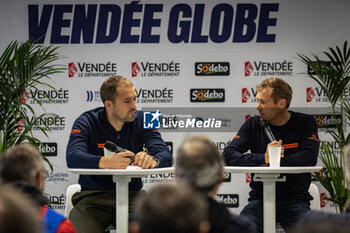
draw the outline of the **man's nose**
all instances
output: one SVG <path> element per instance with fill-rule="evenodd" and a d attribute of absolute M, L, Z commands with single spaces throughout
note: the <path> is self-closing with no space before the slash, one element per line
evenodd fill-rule
<path fill-rule="evenodd" d="M 131 107 L 135 109 L 136 109 L 136 100 L 133 100 L 131 104 Z"/>
<path fill-rule="evenodd" d="M 258 110 L 261 109 L 261 106 L 259 102 L 258 102 L 256 106 L 257 111 Z"/>

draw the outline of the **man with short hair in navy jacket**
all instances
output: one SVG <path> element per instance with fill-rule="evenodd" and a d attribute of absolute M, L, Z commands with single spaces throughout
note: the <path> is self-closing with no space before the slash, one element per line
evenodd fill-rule
<path fill-rule="evenodd" d="M 100 90 L 100 95 L 105 107 L 93 109 L 84 113 L 74 122 L 70 136 L 66 154 L 67 164 L 69 168 L 92 168 L 125 169 L 129 164 L 147 169 L 172 166 L 172 156 L 163 140 L 158 132 L 150 129 L 143 129 L 143 116 L 142 112 L 136 110 L 136 94 L 134 86 L 127 78 L 120 76 L 113 76 L 104 81 Z M 72 200 L 74 207 L 71 212 L 69 218 L 73 223 L 78 233 L 102 233 L 111 224 L 115 225 L 115 184 L 110 176 L 79 175 L 79 181 L 82 191 L 73 195 Z M 104 156 L 104 142 L 110 141 L 127 150 L 124 152 L 115 153 L 111 156 Z M 142 187 L 142 182 L 140 178 L 134 178 L 129 185 L 129 199 L 131 204 L 136 194 Z"/>
<path fill-rule="evenodd" d="M 282 146 L 281 160 L 280 162 L 281 166 L 314 166 L 317 162 L 319 147 L 319 142 L 316 121 L 312 116 L 288 110 L 292 97 L 292 89 L 284 80 L 277 78 L 270 78 L 265 80 L 257 86 L 257 104 L 256 108 L 259 112 L 259 116 L 249 118 L 242 126 L 232 141 L 224 151 L 223 155 L 228 166 L 263 166 L 269 163 L 268 147 L 273 146 Z M 299 220 L 301 216 L 310 210 L 310 201 L 312 198 L 308 192 L 311 181 L 311 175 L 308 173 L 300 174 L 283 174 L 286 178 L 286 182 L 276 182 L 276 216 L 281 225 L 284 229 L 288 229 Z M 262 182 L 256 182 L 252 179 L 250 186 L 252 189 L 248 201 L 248 205 L 242 210 L 241 215 L 247 217 L 256 223 L 259 232 L 263 232 L 263 207 L 262 198 L 263 192 Z M 262 119 L 269 126 L 276 140 L 270 141 L 261 124 Z M 246 153 L 249 149 L 250 153 Z"/>

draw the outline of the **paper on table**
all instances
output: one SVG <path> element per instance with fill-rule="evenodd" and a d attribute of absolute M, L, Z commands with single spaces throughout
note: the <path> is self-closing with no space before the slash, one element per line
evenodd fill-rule
<path fill-rule="evenodd" d="M 136 166 L 130 165 L 126 167 L 126 170 L 142 170 L 142 168 L 138 166 Z"/>

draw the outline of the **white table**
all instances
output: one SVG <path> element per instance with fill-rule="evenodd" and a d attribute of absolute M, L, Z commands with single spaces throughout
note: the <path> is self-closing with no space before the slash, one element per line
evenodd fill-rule
<path fill-rule="evenodd" d="M 280 173 L 306 173 L 318 171 L 322 169 L 322 167 L 282 167 L 278 168 L 262 167 L 246 167 L 226 166 L 225 171 L 229 173 L 256 173 L 254 177 L 254 181 L 259 181 L 263 182 L 264 222 L 264 233 L 270 233 L 275 232 L 276 216 L 276 199 L 275 195 L 276 189 L 275 183 L 285 181 L 285 177 L 279 178 Z M 74 173 L 78 173 L 84 175 L 113 175 L 113 180 L 116 184 L 116 233 L 123 233 L 128 232 L 128 184 L 131 180 L 131 178 L 138 178 L 146 176 L 150 174 L 164 174 L 174 172 L 173 166 L 168 168 L 146 169 L 138 170 L 116 169 L 70 169 L 68 170 Z"/>
<path fill-rule="evenodd" d="M 314 167 L 282 167 L 278 168 L 262 167 L 241 167 L 229 166 L 225 167 L 225 171 L 231 173 L 255 173 L 254 181 L 258 181 L 263 182 L 263 209 L 264 229 L 264 233 L 272 233 L 276 232 L 276 187 L 275 182 L 283 182 L 287 179 L 284 177 L 280 177 L 280 173 L 287 174 L 285 173 L 292 174 L 316 172 L 322 169 L 322 166 Z"/>
<path fill-rule="evenodd" d="M 174 172 L 174 167 L 170 167 L 166 168 L 146 169 L 135 170 L 121 169 L 68 169 L 73 173 L 78 173 L 82 175 L 113 175 L 113 180 L 116 184 L 116 233 L 124 233 L 128 232 L 128 202 L 129 204 L 128 196 L 129 198 L 128 192 L 129 194 L 128 184 L 131 180 L 131 178 L 139 178 L 144 177 L 150 174 L 164 174 Z"/>

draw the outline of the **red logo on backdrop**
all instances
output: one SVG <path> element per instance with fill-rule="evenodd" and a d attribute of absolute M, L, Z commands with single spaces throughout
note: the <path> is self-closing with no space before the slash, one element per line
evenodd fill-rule
<path fill-rule="evenodd" d="M 250 183 L 251 181 L 251 173 L 246 173 L 246 183 Z"/>
<path fill-rule="evenodd" d="M 132 65 L 132 77 L 135 77 L 140 73 L 141 69 L 139 65 L 138 66 L 137 62 L 133 62 Z"/>
<path fill-rule="evenodd" d="M 252 115 L 249 114 L 245 115 L 245 120 L 248 120 L 251 116 Z"/>
<path fill-rule="evenodd" d="M 74 63 L 72 62 L 68 64 L 68 74 L 69 78 L 75 77 L 74 76 L 77 72 L 78 70 Z"/>
<path fill-rule="evenodd" d="M 250 75 L 254 70 L 254 69 L 250 62 L 248 61 L 249 62 L 245 62 L 245 77 L 250 76 Z"/>
<path fill-rule="evenodd" d="M 21 100 L 21 104 L 26 104 L 27 100 L 28 102 L 29 96 L 28 92 L 24 91 L 23 90 Z"/>
<path fill-rule="evenodd" d="M 246 103 L 249 99 L 251 96 L 251 95 L 248 90 L 247 88 L 242 88 L 242 103 Z"/>
<path fill-rule="evenodd" d="M 307 94 L 306 92 L 307 102 L 307 103 L 311 102 L 316 95 L 314 91 L 311 87 L 308 87 L 306 90 Z"/>
<path fill-rule="evenodd" d="M 329 202 L 330 201 L 324 198 L 328 198 L 327 197 L 326 193 L 321 193 L 320 196 L 321 208 L 325 207 Z"/>

